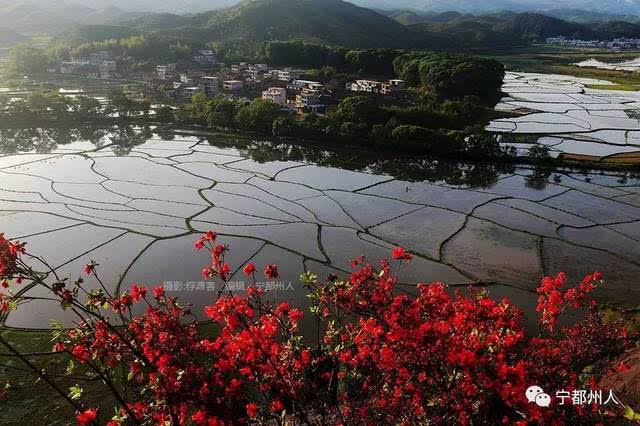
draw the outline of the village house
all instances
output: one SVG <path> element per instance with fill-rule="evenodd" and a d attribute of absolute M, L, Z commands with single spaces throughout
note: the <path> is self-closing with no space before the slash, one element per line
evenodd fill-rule
<path fill-rule="evenodd" d="M 382 93 L 385 94 L 390 94 L 404 91 L 405 89 L 405 81 L 400 79 L 392 79 L 387 83 L 383 83 L 382 86 Z"/>
<path fill-rule="evenodd" d="M 272 87 L 267 90 L 262 92 L 262 99 L 265 99 L 275 103 L 285 108 L 287 105 L 286 88 Z"/>
<path fill-rule="evenodd" d="M 213 76 L 204 76 L 198 79 L 198 88 L 205 94 L 209 97 L 213 97 L 217 95 L 219 91 L 219 77 Z"/>
<path fill-rule="evenodd" d="M 317 93 L 308 92 L 304 92 L 295 96 L 295 108 L 298 113 L 309 113 L 324 114 L 326 111 L 326 106 L 321 100 L 321 96 Z"/>
<path fill-rule="evenodd" d="M 186 73 L 181 73 L 179 77 L 179 83 L 183 85 L 194 85 L 196 80 L 195 79 L 195 78 Z"/>
<path fill-rule="evenodd" d="M 382 82 L 370 80 L 356 80 L 355 82 L 347 83 L 346 88 L 351 91 L 357 92 L 380 93 L 382 92 Z"/>
<path fill-rule="evenodd" d="M 168 64 L 166 65 L 157 65 L 156 69 L 156 73 L 159 78 L 164 79 L 169 79 L 174 78 L 174 77 L 176 73 L 176 64 Z"/>
<path fill-rule="evenodd" d="M 290 68 L 286 68 L 283 70 L 276 70 L 277 79 L 281 81 L 289 81 L 300 78 L 300 73 L 297 71 Z"/>
<path fill-rule="evenodd" d="M 182 87 L 179 92 L 183 98 L 187 99 L 191 99 L 195 94 L 202 93 L 202 91 L 200 87 L 196 86 L 190 86 L 188 87 Z"/>
<path fill-rule="evenodd" d="M 245 63 L 241 63 L 239 64 L 232 64 L 231 67 L 231 72 L 237 74 L 243 73 L 247 68 L 247 64 Z"/>
<path fill-rule="evenodd" d="M 227 80 L 223 82 L 223 90 L 230 91 L 237 91 L 242 89 L 243 87 L 243 81 L 239 80 Z"/>
<path fill-rule="evenodd" d="M 561 36 L 556 37 L 550 37 L 545 40 L 547 44 L 562 46 L 566 46 L 584 48 L 605 48 L 616 51 L 630 49 L 635 49 L 640 48 L 640 39 L 623 38 L 616 38 L 610 41 L 604 40 L 591 40 L 571 39 Z"/>
<path fill-rule="evenodd" d="M 267 72 L 269 67 L 265 64 L 255 64 L 253 65 L 249 65 L 246 69 L 246 74 L 254 79 Z"/>
<path fill-rule="evenodd" d="M 404 80 L 394 79 L 385 83 L 378 81 L 370 80 L 366 80 L 357 80 L 354 82 L 347 83 L 346 88 L 347 90 L 355 92 L 363 92 L 379 94 L 389 94 L 399 92 L 405 90 L 405 84 Z"/>
<path fill-rule="evenodd" d="M 288 90 L 300 92 L 305 91 L 319 91 L 323 89 L 324 85 L 319 82 L 315 81 L 295 79 L 286 86 Z"/>
<path fill-rule="evenodd" d="M 98 66 L 104 62 L 112 59 L 111 53 L 108 51 L 101 51 L 99 52 L 89 53 L 88 60 L 89 64 L 93 65 Z"/>
<path fill-rule="evenodd" d="M 204 66 L 207 65 L 214 65 L 218 62 L 214 52 L 211 50 L 200 50 L 194 57 L 194 62 Z"/>

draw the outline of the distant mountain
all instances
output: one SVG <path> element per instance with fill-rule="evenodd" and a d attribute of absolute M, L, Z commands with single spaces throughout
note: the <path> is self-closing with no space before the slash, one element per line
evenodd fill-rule
<path fill-rule="evenodd" d="M 115 8 L 128 12 L 162 13 L 193 14 L 202 12 L 231 6 L 237 4 L 240 0 L 29 0 L 29 3 L 40 9 L 51 9 L 55 7 L 72 7 L 81 5 L 89 9 L 96 10 Z M 0 4 L 5 3 L 15 3 L 8 0 L 0 0 Z"/>
<path fill-rule="evenodd" d="M 6 28 L 24 34 L 58 33 L 76 25 L 85 24 L 109 24 L 125 19 L 130 19 L 140 14 L 127 12 L 115 7 L 110 7 L 103 9 L 94 9 L 78 3 L 71 3 L 62 1 L 50 4 L 41 0 L 9 2 L 5 0 L 0 0 L 0 22 Z"/>
<path fill-rule="evenodd" d="M 561 16 L 552 11 L 559 10 L 578 10 L 600 14 L 608 14 L 621 16 L 630 15 L 640 16 L 640 0 L 481 0 L 350 0 L 350 2 L 359 6 L 375 9 L 392 10 L 406 10 L 414 12 L 442 12 L 453 11 L 478 14 L 507 10 L 518 12 L 545 12 L 554 13 L 553 16 L 568 19 L 568 16 Z M 77 8 L 81 6 L 93 10 L 116 8 L 127 12 L 168 13 L 184 15 L 192 15 L 208 11 L 231 7 L 238 4 L 241 0 L 30 0 L 27 2 L 38 9 L 67 8 Z M 0 5 L 16 3 L 6 0 L 0 0 Z"/>
<path fill-rule="evenodd" d="M 341 0 L 245 0 L 235 6 L 226 9 L 198 14 L 190 18 L 182 16 L 172 15 L 153 16 L 136 19 L 126 24 L 145 30 L 180 30 L 189 34 L 220 41 L 239 40 L 251 40 L 256 41 L 273 40 L 303 39 L 357 47 L 406 47 L 413 43 L 413 33 L 405 26 L 388 17 L 369 9 L 359 7 Z"/>
<path fill-rule="evenodd" d="M 454 11 L 478 14 L 506 10 L 518 12 L 536 11 L 544 13 L 558 9 L 569 9 L 617 15 L 635 15 L 640 16 L 640 0 L 564 0 L 560 1 L 554 0 L 351 0 L 356 4 L 366 7 L 395 10 L 405 9 L 416 11 L 430 11 L 439 12 Z"/>
<path fill-rule="evenodd" d="M 555 9 L 551 10 L 543 11 L 541 13 L 571 22 L 584 23 L 617 21 L 634 22 L 640 22 L 640 17 L 633 15 L 616 14 L 604 12 L 589 11 L 577 9 Z"/>
<path fill-rule="evenodd" d="M 428 20 L 430 16 L 423 13 L 416 12 L 408 10 L 396 10 L 390 11 L 380 10 L 381 13 L 391 18 L 404 25 L 410 25 L 424 22 Z"/>
<path fill-rule="evenodd" d="M 549 37 L 560 36 L 583 39 L 596 39 L 609 40 L 620 37 L 640 38 L 640 23 L 613 20 L 587 23 L 570 22 L 540 13 L 529 13 L 502 12 L 482 15 L 462 14 L 453 14 L 449 12 L 441 14 L 425 14 L 423 23 L 408 26 L 413 32 L 435 32 L 442 35 L 449 35 L 463 45 L 465 41 L 476 40 L 477 46 L 500 47 L 502 40 L 520 40 L 524 42 L 541 41 Z"/>

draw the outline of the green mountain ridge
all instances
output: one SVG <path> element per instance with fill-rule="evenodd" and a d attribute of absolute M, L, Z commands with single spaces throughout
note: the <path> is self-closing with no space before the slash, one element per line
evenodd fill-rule
<path fill-rule="evenodd" d="M 126 24 L 145 30 L 179 30 L 187 34 L 199 33 L 199 37 L 205 34 L 212 40 L 251 40 L 255 41 L 297 39 L 315 40 L 333 44 L 339 44 L 357 47 L 404 47 L 415 42 L 411 31 L 405 26 L 388 17 L 369 9 L 363 8 L 341 0 L 246 0 L 230 8 L 198 14 L 192 17 L 164 14 L 160 24 L 152 21 L 154 17 L 134 19 Z"/>

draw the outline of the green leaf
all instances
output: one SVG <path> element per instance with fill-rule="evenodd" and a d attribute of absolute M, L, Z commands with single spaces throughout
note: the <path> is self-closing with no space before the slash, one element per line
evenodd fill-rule
<path fill-rule="evenodd" d="M 640 414 L 636 413 L 635 412 L 632 407 L 628 406 L 625 406 L 625 410 L 624 417 L 629 420 L 634 421 L 640 421 Z"/>
<path fill-rule="evenodd" d="M 76 384 L 76 385 L 69 388 L 70 394 L 69 392 L 69 396 L 72 400 L 76 400 L 81 397 L 83 393 L 83 389 Z"/>
<path fill-rule="evenodd" d="M 312 284 L 317 282 L 317 280 L 318 276 L 313 273 L 309 271 L 307 271 L 299 276 L 300 281 L 306 284 Z"/>

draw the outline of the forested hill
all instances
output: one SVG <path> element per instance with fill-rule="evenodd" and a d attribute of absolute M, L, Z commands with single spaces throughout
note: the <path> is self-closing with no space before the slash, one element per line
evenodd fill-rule
<path fill-rule="evenodd" d="M 525 42 L 542 41 L 548 37 L 563 36 L 572 38 L 609 40 L 620 37 L 640 38 L 640 24 L 626 21 L 609 20 L 586 23 L 570 22 L 565 20 L 539 13 L 522 13 L 504 12 L 477 16 L 469 14 L 462 14 L 454 12 L 447 12 L 440 14 L 406 14 L 401 11 L 389 12 L 389 16 L 400 21 L 410 20 L 413 24 L 409 23 L 408 28 L 413 31 L 429 34 L 434 32 L 455 38 L 461 44 L 468 43 L 469 39 L 483 40 L 487 47 L 491 47 L 500 40 L 500 36 Z"/>
<path fill-rule="evenodd" d="M 589 39 L 611 39 L 617 37 L 640 37 L 640 24 L 620 21 L 601 21 L 587 24 L 567 21 L 537 13 L 524 13 L 504 12 L 477 16 L 455 12 L 421 14 L 402 10 L 389 12 L 366 9 L 341 0 L 246 0 L 233 7 L 204 13 L 189 17 L 167 14 L 146 16 L 123 24 L 128 27 L 134 27 L 143 32 L 156 31 L 173 31 L 189 38 L 222 42 L 235 41 L 303 40 L 355 47 L 420 48 L 444 50 L 509 48 L 526 44 L 533 41 L 541 41 L 548 37 L 562 35 L 569 37 Z"/>
<path fill-rule="evenodd" d="M 270 40 L 303 39 L 359 47 L 403 47 L 409 44 L 414 44 L 414 35 L 407 27 L 388 17 L 369 9 L 363 8 L 341 0 L 246 0 L 230 8 L 198 14 L 191 18 L 174 15 L 163 15 L 162 24 L 164 30 L 175 29 L 190 34 L 196 30 L 199 35 L 206 34 L 210 40 L 250 40 L 261 41 Z M 128 24 L 144 30 L 160 30 L 160 26 L 155 22 L 151 22 L 151 17 L 130 21 Z"/>
<path fill-rule="evenodd" d="M 590 24 L 571 22 L 541 14 L 505 12 L 478 16 L 454 12 L 423 14 L 403 11 L 385 12 L 363 8 L 341 0 L 244 0 L 236 6 L 190 16 L 167 14 L 144 14 L 109 25 L 95 25 L 74 28 L 59 35 L 55 40 L 55 47 L 64 53 L 80 47 L 84 50 L 97 48 L 110 49 L 116 40 L 125 40 L 121 45 L 166 46 L 181 50 L 203 46 L 212 43 L 234 53 L 234 57 L 255 56 L 264 46 L 264 42 L 276 40 L 302 40 L 322 44 L 338 45 L 353 48 L 392 48 L 455 51 L 488 51 L 518 47 L 553 36 L 561 35 L 574 38 L 591 39 L 611 39 L 617 37 L 640 38 L 640 24 L 620 21 L 602 21 Z"/>
<path fill-rule="evenodd" d="M 143 32 L 155 31 L 172 32 L 187 38 L 225 42 L 236 41 L 303 40 L 355 47 L 419 48 L 434 49 L 452 49 L 515 46 L 523 44 L 519 38 L 490 27 L 475 28 L 462 36 L 436 28 L 414 27 L 405 24 L 419 21 L 419 17 L 412 18 L 405 14 L 406 22 L 400 22 L 383 12 L 359 7 L 343 0 L 246 0 L 233 7 L 200 14 L 190 17 L 165 14 L 160 17 L 151 15 L 121 24 L 125 26 L 138 29 Z"/>

